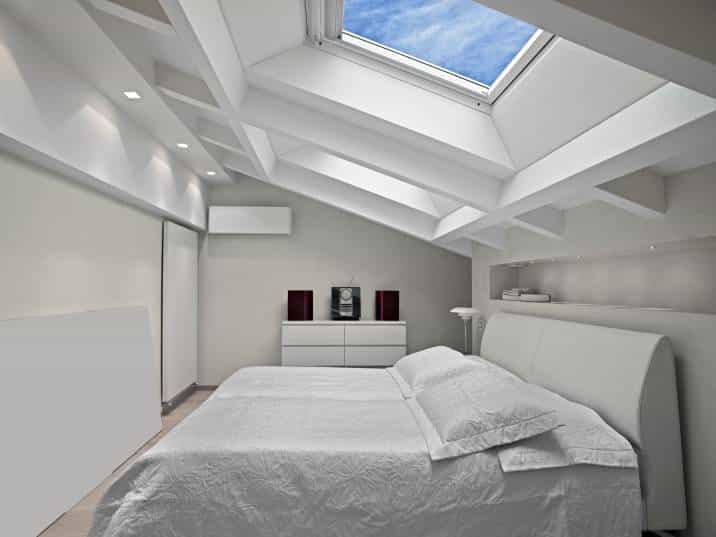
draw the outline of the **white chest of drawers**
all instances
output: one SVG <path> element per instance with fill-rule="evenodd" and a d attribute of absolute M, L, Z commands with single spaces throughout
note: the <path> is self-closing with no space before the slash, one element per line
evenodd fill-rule
<path fill-rule="evenodd" d="M 405 355 L 407 340 L 405 321 L 386 322 L 382 321 L 283 321 L 282 326 L 282 366 L 327 366 L 350 367 L 380 367 L 391 366 L 400 358 Z"/>

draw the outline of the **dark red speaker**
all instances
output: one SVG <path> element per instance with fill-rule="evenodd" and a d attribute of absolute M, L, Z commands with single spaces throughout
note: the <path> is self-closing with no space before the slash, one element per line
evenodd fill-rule
<path fill-rule="evenodd" d="M 381 321 L 399 321 L 399 291 L 395 290 L 378 290 L 376 293 L 375 319 Z"/>
<path fill-rule="evenodd" d="M 288 290 L 288 299 L 287 316 L 289 321 L 309 321 L 313 320 L 313 290 Z"/>

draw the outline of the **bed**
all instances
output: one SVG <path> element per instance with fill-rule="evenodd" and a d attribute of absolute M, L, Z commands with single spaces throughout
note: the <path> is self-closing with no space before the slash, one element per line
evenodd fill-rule
<path fill-rule="evenodd" d="M 500 313 L 490 319 L 483 340 L 482 356 L 505 370 L 593 408 L 632 443 L 639 458 L 639 469 L 580 465 L 519 472 L 504 472 L 496 449 L 438 461 L 430 459 L 427 434 L 410 400 L 387 370 L 255 368 L 238 373 L 218 389 L 210 399 L 141 458 L 108 490 L 97 510 L 91 537 L 150 535 L 179 537 L 278 536 L 511 536 L 636 536 L 643 529 L 677 529 L 686 526 L 673 361 L 667 340 L 659 336 Z"/>
<path fill-rule="evenodd" d="M 385 369 L 329 367 L 247 367 L 238 371 L 221 384 L 211 397 L 222 399 L 237 397 L 268 397 L 319 398 L 357 400 L 377 400 L 386 399 L 403 400 L 403 396 L 396 386 L 395 382 Z"/>

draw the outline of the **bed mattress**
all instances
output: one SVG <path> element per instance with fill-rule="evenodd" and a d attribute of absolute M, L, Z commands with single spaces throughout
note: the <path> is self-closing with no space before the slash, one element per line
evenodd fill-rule
<path fill-rule="evenodd" d="M 351 400 L 402 400 L 403 396 L 392 376 L 384 369 L 325 367 L 269 367 L 249 367 L 241 369 L 228 378 L 213 394 L 212 398 L 250 397 L 254 396 L 271 397 L 320 398 Z"/>
<path fill-rule="evenodd" d="M 143 456 L 108 490 L 97 510 L 91 537 L 159 536 L 164 537 L 310 537 L 335 536 L 436 537 L 547 537 L 638 537 L 641 529 L 641 502 L 637 470 L 583 466 L 525 472 L 503 473 L 493 450 L 439 462 L 430 461 L 425 441 L 409 406 L 403 399 L 343 400 L 320 397 L 235 397 L 213 397 Z"/>

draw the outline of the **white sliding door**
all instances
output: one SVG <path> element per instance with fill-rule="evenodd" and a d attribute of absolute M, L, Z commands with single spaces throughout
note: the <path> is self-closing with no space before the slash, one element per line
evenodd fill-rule
<path fill-rule="evenodd" d="M 190 385 L 197 382 L 198 278 L 198 236 L 196 232 L 165 220 L 163 234 L 162 342 L 162 402 L 169 401 Z"/>

